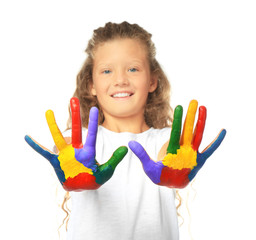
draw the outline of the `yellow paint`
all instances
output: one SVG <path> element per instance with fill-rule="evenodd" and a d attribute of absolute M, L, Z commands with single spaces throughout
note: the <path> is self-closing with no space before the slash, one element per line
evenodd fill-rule
<path fill-rule="evenodd" d="M 177 154 L 172 154 L 170 153 L 165 156 L 162 162 L 164 165 L 170 167 L 174 169 L 178 169 L 180 170 L 184 168 L 188 168 L 193 169 L 197 164 L 196 160 L 197 158 L 197 152 L 193 150 L 191 146 L 181 146 L 180 149 L 177 150 Z"/>
<path fill-rule="evenodd" d="M 75 152 L 74 148 L 70 145 L 68 145 L 61 151 L 58 158 L 60 162 L 61 169 L 62 169 L 65 175 L 66 180 L 68 177 L 73 178 L 79 174 L 80 173 L 85 173 L 85 172 L 90 174 L 93 175 L 93 174 L 92 170 L 86 167 L 75 159 Z"/>
<path fill-rule="evenodd" d="M 192 141 L 193 135 L 193 130 L 195 118 L 196 113 L 198 105 L 198 103 L 196 100 L 192 100 L 189 105 L 185 121 L 182 138 L 181 143 L 181 145 L 190 145 Z"/>
<path fill-rule="evenodd" d="M 56 146 L 58 149 L 60 151 L 66 147 L 67 145 L 65 140 L 62 135 L 62 134 L 57 125 L 55 119 L 54 114 L 52 110 L 48 110 L 45 115 L 46 115 L 46 119 L 51 133 Z"/>
<path fill-rule="evenodd" d="M 75 159 L 75 151 L 72 145 L 68 145 L 63 137 L 63 136 L 56 123 L 53 111 L 49 109 L 46 113 L 46 119 L 51 133 L 56 146 L 60 152 L 59 151 L 59 156 L 58 158 L 60 162 L 60 166 L 64 173 L 66 179 L 70 177 L 70 178 L 74 178 L 76 176 L 80 173 L 88 173 L 92 175 L 94 175 L 93 174 L 92 170 L 86 167 Z"/>

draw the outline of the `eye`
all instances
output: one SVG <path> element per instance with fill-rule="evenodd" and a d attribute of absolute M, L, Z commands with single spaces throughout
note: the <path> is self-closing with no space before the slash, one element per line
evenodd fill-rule
<path fill-rule="evenodd" d="M 131 68 L 127 71 L 132 72 L 136 72 L 139 71 L 135 68 Z"/>
<path fill-rule="evenodd" d="M 111 72 L 111 71 L 107 69 L 108 70 L 105 70 L 101 73 L 106 74 L 112 73 Z"/>

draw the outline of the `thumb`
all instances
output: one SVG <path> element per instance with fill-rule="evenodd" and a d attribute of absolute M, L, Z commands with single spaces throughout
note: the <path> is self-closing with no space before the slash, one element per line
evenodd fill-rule
<path fill-rule="evenodd" d="M 124 146 L 119 147 L 116 151 L 115 149 L 115 151 L 111 157 L 106 164 L 111 165 L 112 169 L 114 170 L 116 167 L 121 161 L 125 156 L 127 154 L 128 150 L 128 148 Z"/>
<path fill-rule="evenodd" d="M 203 158 L 203 159 L 207 160 L 206 159 L 210 157 L 213 153 L 220 145 L 225 137 L 226 133 L 226 130 L 224 129 L 222 129 L 218 135 L 214 140 L 201 154 Z"/>
<path fill-rule="evenodd" d="M 121 161 L 124 157 L 128 151 L 128 148 L 124 146 L 123 146 L 121 147 L 120 147 L 114 152 L 112 156 L 107 162 L 102 165 L 99 166 L 98 171 L 94 172 L 94 176 L 96 177 L 96 183 L 100 184 L 101 185 L 103 184 L 110 179 L 113 174 L 116 167 Z"/>
<path fill-rule="evenodd" d="M 130 141 L 128 144 L 130 148 L 134 153 L 140 160 L 143 166 L 143 168 L 148 177 L 152 180 L 151 181 L 157 184 L 160 182 L 160 178 L 164 165 L 160 162 L 155 162 L 152 160 L 151 160 L 149 156 L 145 150 L 142 146 L 142 145 L 135 141 Z"/>
<path fill-rule="evenodd" d="M 128 144 L 128 145 L 133 152 L 140 160 L 143 165 L 143 167 L 144 167 L 151 162 L 151 160 L 149 156 L 145 150 L 140 143 L 139 143 L 135 141 L 130 141 Z"/>
<path fill-rule="evenodd" d="M 25 141 L 37 152 L 51 162 L 52 162 L 52 159 L 54 159 L 58 156 L 56 154 L 52 153 L 52 152 L 41 145 L 29 136 L 27 134 L 25 137 Z"/>

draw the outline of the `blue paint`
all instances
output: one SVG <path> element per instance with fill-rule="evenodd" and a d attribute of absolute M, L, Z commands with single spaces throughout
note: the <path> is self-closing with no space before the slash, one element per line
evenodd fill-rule
<path fill-rule="evenodd" d="M 213 153 L 220 145 L 224 138 L 226 134 L 226 130 L 224 128 L 219 135 L 218 137 L 204 153 L 198 153 L 197 158 L 197 166 L 193 168 L 193 169 L 188 176 L 190 181 L 193 180 L 193 179 L 204 164 L 205 162 Z"/>
<path fill-rule="evenodd" d="M 58 159 L 58 155 L 50 153 L 50 152 L 44 149 L 35 142 L 28 136 L 26 134 L 25 139 L 25 141 L 37 152 L 44 157 L 50 162 L 54 169 L 58 177 L 58 178 L 62 185 L 66 180 L 64 173 L 61 168 L 60 165 L 60 163 Z"/>

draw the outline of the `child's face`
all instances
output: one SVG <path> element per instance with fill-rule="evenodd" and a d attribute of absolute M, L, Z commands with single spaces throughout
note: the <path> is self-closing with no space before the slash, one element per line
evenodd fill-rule
<path fill-rule="evenodd" d="M 92 94 L 97 96 L 99 102 L 105 117 L 110 114 L 113 117 L 129 117 L 138 115 L 143 116 L 144 112 L 144 109 L 149 92 L 153 92 L 157 86 L 157 78 L 151 74 L 146 50 L 143 44 L 136 40 L 130 39 L 117 39 L 105 43 L 99 46 L 94 55 L 93 80 Z"/>

